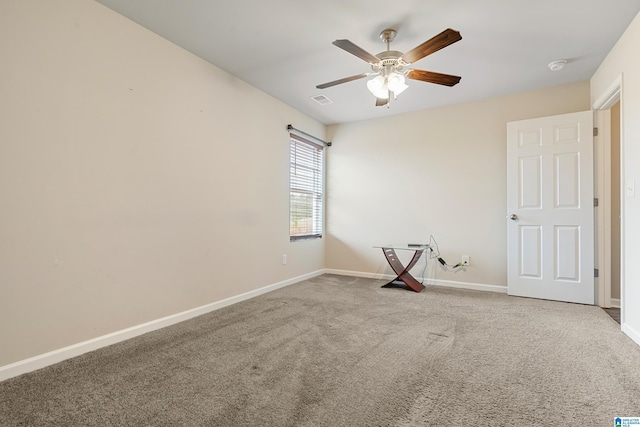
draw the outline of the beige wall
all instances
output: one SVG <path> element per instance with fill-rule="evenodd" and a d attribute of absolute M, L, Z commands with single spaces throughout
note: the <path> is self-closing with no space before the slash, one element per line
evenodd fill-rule
<path fill-rule="evenodd" d="M 585 110 L 589 109 L 589 82 L 584 82 L 535 91 L 395 116 L 389 118 L 332 126 L 327 134 L 334 143 L 329 153 L 328 166 L 328 229 L 326 268 L 361 274 L 392 274 L 380 249 L 372 248 L 375 244 L 425 242 L 432 233 L 438 242 L 441 254 L 450 265 L 460 262 L 461 255 L 471 255 L 471 266 L 464 271 L 445 271 L 434 262 L 425 275 L 434 280 L 489 285 L 507 286 L 506 227 L 506 122 Z"/>
<path fill-rule="evenodd" d="M 637 261 L 640 255 L 640 120 L 640 57 L 637 53 L 637 47 L 640 40 L 640 16 L 638 14 L 603 62 L 591 80 L 591 95 L 593 103 L 607 95 L 612 85 L 616 85 L 616 80 L 622 77 L 622 88 L 620 104 L 621 124 L 621 148 L 623 155 L 622 171 L 623 179 L 621 184 L 623 188 L 622 205 L 622 234 L 623 238 L 622 261 L 623 265 L 621 297 L 622 303 L 622 328 L 640 344 L 640 265 Z M 634 195 L 627 194 L 624 188 L 634 182 L 636 187 Z"/>
<path fill-rule="evenodd" d="M 1 0 L 0 5 L 0 215 L 0 366 L 322 269 L 325 241 L 288 242 L 288 123 L 323 137 L 325 127 L 91 0 Z M 288 254 L 288 265 L 281 265 L 283 253 Z"/>
<path fill-rule="evenodd" d="M 470 255 L 472 264 L 465 272 L 449 273 L 434 268 L 430 273 L 435 279 L 504 286 L 506 282 L 505 171 L 505 123 L 509 121 L 589 109 L 588 82 L 329 128 L 327 138 L 335 143 L 328 152 L 328 238 L 322 241 L 288 242 L 288 157 L 287 122 L 322 137 L 324 126 L 96 3 L 84 0 L 0 0 L 0 196 L 0 366 L 326 268 L 359 273 L 390 273 L 379 251 L 370 247 L 377 243 L 423 241 L 432 233 L 438 240 L 443 257 L 454 264 L 462 253 Z M 601 94 L 619 74 L 625 73 L 622 113 L 626 178 L 638 181 L 640 126 L 632 119 L 640 114 L 640 63 L 635 54 L 635 42 L 640 39 L 640 23 L 638 17 L 591 81 L 592 97 Z M 640 332 L 640 310 L 629 309 L 640 306 L 640 272 L 631 261 L 639 255 L 638 222 L 627 218 L 625 254 L 627 285 L 624 291 L 628 325 Z M 637 197 L 624 199 L 626 218 L 640 217 Z M 288 265 L 280 264 L 283 253 L 288 254 Z"/>

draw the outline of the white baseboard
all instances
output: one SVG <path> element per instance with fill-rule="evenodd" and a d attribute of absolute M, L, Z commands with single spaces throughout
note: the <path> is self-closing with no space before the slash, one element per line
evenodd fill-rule
<path fill-rule="evenodd" d="M 447 287 L 464 289 L 484 291 L 503 293 L 507 293 L 507 287 L 505 286 L 484 284 L 477 283 L 463 282 L 444 280 L 436 280 L 416 277 L 416 279 L 426 285 L 430 285 Z M 325 269 L 325 273 L 357 277 L 387 280 L 391 280 L 395 278 L 395 275 L 372 273 L 360 272 L 343 270 L 329 269 Z"/>
<path fill-rule="evenodd" d="M 621 304 L 620 299 L 617 299 L 611 298 L 611 300 L 610 304 L 612 308 L 620 308 L 621 306 Z"/>
<path fill-rule="evenodd" d="M 391 275 L 331 269 L 324 269 L 293 278 L 199 307 L 138 325 L 95 338 L 0 367 L 0 381 L 40 369 L 67 359 L 145 334 L 231 305 L 323 274 L 333 274 L 378 279 L 390 280 L 396 277 Z M 507 287 L 503 286 L 443 280 L 418 279 L 426 284 L 456 288 L 494 292 L 507 293 Z M 624 323 L 621 328 L 633 341 L 640 345 L 640 333 Z M 612 306 L 619 306 L 620 300 L 612 300 Z"/>
<path fill-rule="evenodd" d="M 638 345 L 640 346 L 640 332 L 639 332 L 635 330 L 626 323 L 622 323 L 621 330 L 628 336 Z"/>
<path fill-rule="evenodd" d="M 317 271 L 280 282 L 209 304 L 138 325 L 72 345 L 0 367 L 0 382 L 4 380 L 48 366 L 80 355 L 110 345 L 196 317 L 263 294 L 324 274 L 323 270 Z"/>

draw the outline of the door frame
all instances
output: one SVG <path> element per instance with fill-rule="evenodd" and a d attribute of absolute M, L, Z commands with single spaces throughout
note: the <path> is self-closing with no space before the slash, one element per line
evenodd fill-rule
<path fill-rule="evenodd" d="M 607 308 L 611 307 L 611 201 L 612 197 L 610 189 L 612 177 L 610 168 L 611 162 L 611 117 L 609 109 L 594 109 L 594 127 L 598 129 L 598 135 L 594 138 L 595 182 L 594 195 L 600 203 L 595 210 L 595 234 L 596 240 L 595 265 L 599 273 L 596 279 L 596 305 Z"/>
<path fill-rule="evenodd" d="M 596 159 L 595 191 L 601 202 L 595 224 L 597 245 L 595 263 L 600 272 L 596 285 L 597 304 L 602 307 L 611 307 L 611 301 L 611 178 L 611 171 L 609 166 L 611 162 L 611 132 L 610 109 L 616 102 L 620 101 L 620 178 L 622 183 L 624 175 L 624 146 L 623 105 L 622 75 L 619 75 L 613 82 L 596 100 L 593 104 L 595 126 L 599 128 L 595 153 Z M 620 225 L 620 296 L 621 324 L 624 324 L 625 309 L 624 298 L 625 279 L 624 256 L 625 223 L 624 208 L 625 199 L 621 194 L 620 201 L 621 218 Z"/>

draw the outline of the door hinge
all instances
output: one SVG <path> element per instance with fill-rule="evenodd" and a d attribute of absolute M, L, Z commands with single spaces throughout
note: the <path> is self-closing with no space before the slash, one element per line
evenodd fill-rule
<path fill-rule="evenodd" d="M 599 200 L 598 198 L 594 198 L 594 207 L 598 207 L 599 205 Z"/>
<path fill-rule="evenodd" d="M 594 127 L 593 130 L 593 135 L 594 137 L 598 136 L 599 132 L 599 129 L 596 127 Z"/>
<path fill-rule="evenodd" d="M 594 277 L 597 277 L 595 278 L 599 277 L 599 269 L 595 268 L 594 271 Z"/>

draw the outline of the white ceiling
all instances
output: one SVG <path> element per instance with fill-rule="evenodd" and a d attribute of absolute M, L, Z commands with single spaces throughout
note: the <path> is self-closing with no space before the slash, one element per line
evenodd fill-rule
<path fill-rule="evenodd" d="M 343 123 L 588 80 L 640 9 L 640 0 L 326 0 L 96 0 L 101 3 L 324 124 Z M 452 88 L 408 79 L 409 88 L 387 107 L 375 107 L 375 99 L 366 88 L 366 78 L 321 90 L 315 85 L 370 71 L 368 63 L 331 44 L 335 39 L 347 39 L 374 55 L 387 48 L 378 36 L 384 28 L 394 28 L 399 32 L 390 49 L 406 52 L 447 28 L 460 31 L 462 40 L 413 64 L 414 68 L 462 76 L 461 82 Z M 566 59 L 568 63 L 563 70 L 553 72 L 546 66 L 556 59 Z M 310 98 L 320 93 L 333 100 L 332 104 L 321 106 Z"/>

